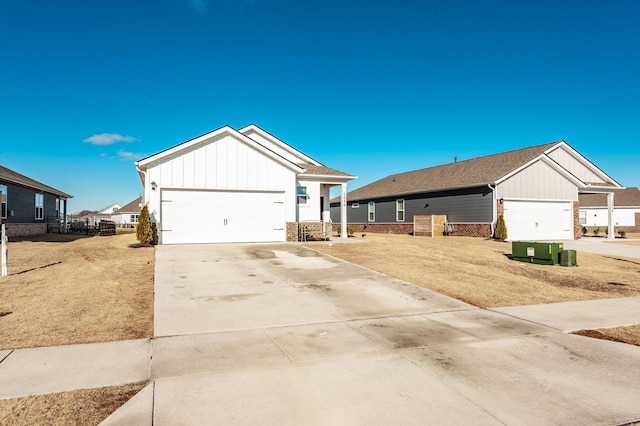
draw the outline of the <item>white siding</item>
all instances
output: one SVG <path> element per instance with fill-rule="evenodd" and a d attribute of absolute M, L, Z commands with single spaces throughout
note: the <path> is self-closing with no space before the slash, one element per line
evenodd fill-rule
<path fill-rule="evenodd" d="M 295 172 L 241 141 L 228 135 L 182 152 L 158 164 L 149 165 L 146 178 L 148 182 L 156 182 L 158 188 L 178 188 L 244 190 L 276 190 L 285 192 L 285 216 L 287 221 L 295 221 Z M 148 194 L 150 211 L 154 216 L 155 220 L 160 221 L 160 189 Z"/>
<path fill-rule="evenodd" d="M 571 153 L 562 147 L 561 147 L 548 154 L 548 156 L 558 163 L 564 168 L 583 182 L 592 183 L 606 183 L 601 177 L 588 168 Z"/>
<path fill-rule="evenodd" d="M 303 162 L 299 156 L 290 152 L 279 145 L 272 142 L 256 132 L 251 131 L 244 134 L 256 141 L 265 147 L 276 153 L 289 161 L 293 163 L 299 163 Z"/>
<path fill-rule="evenodd" d="M 580 211 L 586 212 L 586 221 L 585 226 L 599 226 L 608 227 L 608 208 L 580 208 Z M 615 208 L 613 212 L 613 222 L 614 226 L 635 226 L 635 214 L 640 213 L 640 209 L 628 208 Z"/>
<path fill-rule="evenodd" d="M 548 200 L 568 200 L 577 201 L 578 197 L 577 187 L 569 180 L 545 162 L 540 160 L 534 163 L 520 172 L 499 184 L 497 188 L 497 198 L 504 198 Z"/>

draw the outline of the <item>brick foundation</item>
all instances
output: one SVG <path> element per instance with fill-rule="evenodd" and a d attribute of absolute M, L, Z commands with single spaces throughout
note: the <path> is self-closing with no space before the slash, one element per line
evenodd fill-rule
<path fill-rule="evenodd" d="M 8 238 L 9 237 L 17 237 L 47 234 L 47 227 L 46 223 L 9 223 L 5 225 Z"/>
<path fill-rule="evenodd" d="M 309 241 L 314 241 L 328 239 L 331 237 L 331 225 L 327 223 L 327 235 L 324 234 L 324 229 L 323 222 L 320 221 L 316 222 L 286 222 L 286 242 Z"/>
<path fill-rule="evenodd" d="M 479 237 L 486 238 L 492 237 L 491 226 L 490 224 L 452 224 L 453 230 L 449 235 L 454 236 Z"/>

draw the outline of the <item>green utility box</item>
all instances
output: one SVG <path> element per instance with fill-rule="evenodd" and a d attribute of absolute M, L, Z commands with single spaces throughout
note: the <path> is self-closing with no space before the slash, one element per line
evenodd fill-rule
<path fill-rule="evenodd" d="M 574 250 L 564 250 L 560 252 L 560 260 L 559 262 L 561 266 L 569 267 L 578 266 L 577 263 L 577 258 L 576 251 Z"/>
<path fill-rule="evenodd" d="M 560 254 L 563 250 L 563 243 L 546 243 L 514 241 L 512 244 L 512 254 L 513 260 L 546 265 L 555 265 L 559 263 L 560 259 Z"/>

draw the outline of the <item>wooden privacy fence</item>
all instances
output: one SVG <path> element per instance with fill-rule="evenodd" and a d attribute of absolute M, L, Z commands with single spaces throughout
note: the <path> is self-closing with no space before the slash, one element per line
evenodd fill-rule
<path fill-rule="evenodd" d="M 413 235 L 417 236 L 440 237 L 445 236 L 446 224 L 447 215 L 414 215 L 414 226 Z"/>

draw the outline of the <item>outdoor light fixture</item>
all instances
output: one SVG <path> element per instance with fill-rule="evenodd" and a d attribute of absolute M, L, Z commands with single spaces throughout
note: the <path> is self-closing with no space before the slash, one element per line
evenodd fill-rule
<path fill-rule="evenodd" d="M 154 192 L 157 188 L 157 185 L 155 181 L 152 181 L 151 184 L 151 188 Z"/>
<path fill-rule="evenodd" d="M 503 204 L 504 200 L 504 198 L 500 198 L 499 201 L 500 204 Z"/>

